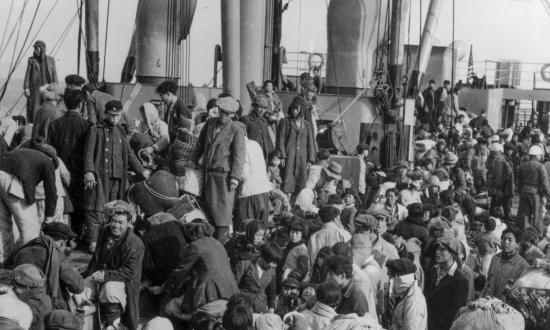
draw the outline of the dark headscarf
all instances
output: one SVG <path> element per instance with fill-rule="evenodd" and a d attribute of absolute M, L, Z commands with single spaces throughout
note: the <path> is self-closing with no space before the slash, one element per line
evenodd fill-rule
<path fill-rule="evenodd" d="M 52 77 L 50 77 L 48 68 L 47 64 L 46 45 L 43 41 L 39 40 L 35 42 L 34 47 L 41 49 L 41 53 L 39 57 L 35 57 L 35 59 L 39 62 L 40 66 L 41 80 L 40 85 L 44 85 L 49 83 L 53 81 Z"/>

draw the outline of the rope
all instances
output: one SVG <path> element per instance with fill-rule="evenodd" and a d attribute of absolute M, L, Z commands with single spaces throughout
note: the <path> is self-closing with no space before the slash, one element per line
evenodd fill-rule
<path fill-rule="evenodd" d="M 108 0 L 107 10 L 106 25 L 105 33 L 104 50 L 103 70 L 103 81 L 105 81 L 105 74 L 106 64 L 107 54 L 108 36 L 109 24 L 110 12 L 110 8 L 111 0 Z"/>
<path fill-rule="evenodd" d="M 419 33 L 418 50 L 417 59 L 416 70 L 419 70 L 420 59 L 420 55 L 422 47 L 421 36 L 422 38 L 422 17 L 423 19 L 422 10 L 422 4 L 423 0 L 419 1 L 420 5 L 419 14 Z M 419 83 L 420 82 L 417 82 L 418 88 L 420 88 Z"/>
<path fill-rule="evenodd" d="M 8 47 L 7 46 L 10 42 L 14 34 L 20 27 L 22 23 L 22 20 L 24 12 L 28 3 L 28 2 L 25 1 L 18 19 L 11 31 L 6 42 L 3 46 L 4 46 L 0 51 L 0 58 L 3 56 Z"/>
<path fill-rule="evenodd" d="M 454 110 L 458 111 L 459 110 L 454 108 L 454 103 L 455 71 L 455 0 L 453 0 L 452 5 L 452 52 L 451 75 L 451 117 L 450 128 L 449 126 L 450 131 L 448 144 L 453 150 L 452 143 L 451 145 L 452 140 L 454 121 L 453 116 Z"/>
<path fill-rule="evenodd" d="M 5 26 L 2 38 L 0 45 L 0 49 L 3 49 L 4 47 L 4 43 L 6 35 L 7 30 L 9 25 L 9 22 L 11 17 L 13 6 L 14 0 L 11 0 L 10 7 L 9 12 L 8 10 L 8 15 Z"/>

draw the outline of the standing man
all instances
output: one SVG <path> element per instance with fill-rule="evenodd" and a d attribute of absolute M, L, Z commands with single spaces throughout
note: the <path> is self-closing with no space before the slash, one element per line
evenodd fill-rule
<path fill-rule="evenodd" d="M 391 330 L 406 330 L 410 329 L 427 330 L 427 308 L 425 298 L 419 286 L 416 277 L 416 266 L 411 260 L 404 258 L 399 259 L 391 260 L 387 261 L 388 274 L 394 285 L 390 285 L 393 289 L 390 295 L 394 301 L 395 308 L 392 314 Z"/>
<path fill-rule="evenodd" d="M 223 241 L 229 233 L 229 228 L 232 223 L 232 215 L 236 189 L 242 178 L 246 154 L 245 145 L 245 133 L 238 123 L 232 122 L 232 116 L 239 110 L 239 104 L 230 94 L 221 94 L 216 103 L 219 111 L 219 117 L 208 120 L 201 131 L 192 159 L 197 165 L 201 156 L 204 173 L 204 194 L 208 210 L 216 227 L 216 239 Z"/>
<path fill-rule="evenodd" d="M 444 237 L 437 241 L 435 257 L 436 266 L 432 267 L 428 272 L 425 290 L 428 312 L 428 330 L 437 330 L 450 328 L 459 309 L 467 304 L 469 285 L 467 278 L 461 271 L 459 267 L 459 255 L 462 249 L 462 245 L 456 238 Z"/>
<path fill-rule="evenodd" d="M 110 94 L 100 91 L 100 85 L 97 83 L 88 83 L 82 87 L 82 91 L 85 99 L 83 104 L 84 108 L 81 114 L 91 125 L 104 122 L 105 116 L 105 107 L 108 102 L 116 99 Z M 123 118 L 122 122 L 128 122 L 127 118 Z"/>
<path fill-rule="evenodd" d="M 432 123 L 432 129 L 436 127 L 433 125 L 436 121 L 435 111 L 436 107 L 435 92 L 435 87 L 436 85 L 433 79 L 429 81 L 428 87 L 421 93 L 424 99 L 423 115 L 420 117 L 423 118 L 422 123 L 424 124 L 428 124 Z"/>
<path fill-rule="evenodd" d="M 56 67 L 54 58 L 46 55 L 46 44 L 42 41 L 35 41 L 33 56 L 28 59 L 28 64 L 24 81 L 24 93 L 27 98 L 27 107 L 26 118 L 28 123 L 32 123 L 35 115 L 36 109 L 40 106 L 41 102 L 39 88 L 44 85 L 58 82 Z"/>
<path fill-rule="evenodd" d="M 451 83 L 448 79 L 443 82 L 443 86 L 438 88 L 435 93 L 435 101 L 436 109 L 434 118 L 436 123 L 439 124 L 442 120 L 441 116 L 447 111 L 450 110 L 451 104 L 450 89 Z"/>
<path fill-rule="evenodd" d="M 110 101 L 106 105 L 104 122 L 90 127 L 88 132 L 84 148 L 84 184 L 85 188 L 83 200 L 84 220 L 86 225 L 85 238 L 89 244 L 90 251 L 95 251 L 96 243 L 100 229 L 104 222 L 103 205 L 110 201 L 125 198 L 128 165 L 140 176 L 147 178 L 148 174 L 143 168 L 130 146 L 123 129 L 119 124 L 122 112 L 122 105 L 120 101 Z"/>
<path fill-rule="evenodd" d="M 83 98 L 80 90 L 66 90 L 63 99 L 66 106 L 67 110 L 62 117 L 53 121 L 49 126 L 47 143 L 56 149 L 58 157 L 62 160 L 71 174 L 71 178 L 68 190 L 75 212 L 70 225 L 80 238 L 83 234 L 82 211 L 84 186 L 82 179 L 84 175 L 83 167 L 84 163 L 84 149 L 86 137 L 89 126 L 88 122 L 80 114 L 80 105 Z"/>
<path fill-rule="evenodd" d="M 543 151 L 541 147 L 537 145 L 532 145 L 529 150 L 529 160 L 520 165 L 517 176 L 520 195 L 517 219 L 517 224 L 520 229 L 524 229 L 532 226 L 538 229 L 540 235 L 543 231 L 543 223 L 541 198 L 544 194 L 550 197 L 550 185 L 548 181 L 548 176 L 545 167 L 541 162 L 543 158 Z"/>
<path fill-rule="evenodd" d="M 165 81 L 157 87 L 156 91 L 160 96 L 166 107 L 165 117 L 163 119 L 168 125 L 170 135 L 172 135 L 176 128 L 182 126 L 182 119 L 189 119 L 193 120 L 193 113 L 191 108 L 187 107 L 177 95 L 178 90 L 178 86 L 176 82 L 169 80 Z M 193 128 L 189 131 L 193 132 Z"/>
<path fill-rule="evenodd" d="M 497 207 L 503 207 L 505 218 L 510 220 L 510 216 L 512 204 L 512 199 L 514 196 L 514 177 L 513 166 L 509 158 L 505 157 L 503 148 L 499 143 L 493 150 L 495 153 L 494 163 L 491 175 L 489 175 L 487 185 L 489 193 L 491 197 L 491 210 Z"/>
<path fill-rule="evenodd" d="M 514 231 L 510 229 L 507 229 L 502 232 L 501 243 L 502 251 L 492 257 L 484 289 L 481 294 L 482 297 L 489 296 L 495 297 L 501 299 L 504 297 L 506 287 L 510 281 L 514 281 L 518 279 L 525 269 L 529 267 L 529 264 L 518 254 L 518 234 Z"/>
<path fill-rule="evenodd" d="M 252 105 L 253 109 L 249 115 L 242 117 L 242 121 L 246 126 L 246 132 L 249 139 L 258 142 L 263 151 L 264 159 L 268 162 L 268 157 L 274 149 L 274 145 L 269 135 L 269 127 L 266 119 L 265 114 L 269 106 L 268 98 L 263 95 L 257 95 Z"/>

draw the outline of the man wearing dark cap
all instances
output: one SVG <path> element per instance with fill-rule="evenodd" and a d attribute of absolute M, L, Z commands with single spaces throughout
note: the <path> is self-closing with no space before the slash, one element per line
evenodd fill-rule
<path fill-rule="evenodd" d="M 14 267 L 24 264 L 32 264 L 39 268 L 44 274 L 46 279 L 45 286 L 46 292 L 51 298 L 54 309 L 68 309 L 68 305 L 69 297 L 66 292 L 73 293 L 80 302 L 80 298 L 78 295 L 82 293 L 84 289 L 84 280 L 80 274 L 74 270 L 67 258 L 71 251 L 71 241 L 76 238 L 76 234 L 71 230 L 69 226 L 59 222 L 53 222 L 43 226 L 43 231 L 40 236 L 24 245 L 17 253 L 14 258 Z"/>
<path fill-rule="evenodd" d="M 165 81 L 157 87 L 156 91 L 160 96 L 166 107 L 165 116 L 162 120 L 168 124 L 170 135 L 174 132 L 176 128 L 182 126 L 182 119 L 193 119 L 193 113 L 192 109 L 184 104 L 182 100 L 178 96 L 178 86 L 176 82 L 171 80 Z M 190 131 L 193 131 L 193 127 Z"/>
<path fill-rule="evenodd" d="M 389 293 L 395 307 L 392 314 L 392 329 L 398 330 L 413 329 L 423 330 L 427 329 L 427 311 L 426 300 L 420 288 L 417 283 L 416 276 L 416 266 L 411 260 L 404 258 L 389 260 L 386 265 L 391 284 L 392 292 Z"/>
<path fill-rule="evenodd" d="M 208 211 L 216 227 L 216 238 L 223 242 L 229 233 L 229 227 L 232 223 L 232 215 L 236 189 L 242 179 L 246 155 L 245 138 L 245 132 L 237 123 L 233 122 L 232 117 L 239 109 L 239 103 L 230 95 L 221 94 L 216 103 L 219 111 L 219 117 L 209 119 L 202 129 L 194 152 L 191 158 L 197 165 L 201 156 L 204 173 L 204 195 Z"/>
<path fill-rule="evenodd" d="M 491 204 L 490 209 L 497 207 L 503 207 L 506 219 L 511 219 L 509 218 L 511 211 L 512 203 L 512 199 L 514 196 L 515 191 L 513 166 L 510 160 L 506 157 L 504 148 L 493 148 L 492 152 L 494 156 L 494 159 L 492 169 L 487 176 L 487 184 L 489 195 L 491 198 Z"/>
<path fill-rule="evenodd" d="M 85 78 L 81 77 L 80 75 L 74 74 L 70 74 L 65 77 L 65 84 L 67 89 L 74 90 L 81 90 L 83 86 L 86 82 Z"/>
<path fill-rule="evenodd" d="M 91 126 L 88 131 L 84 149 L 84 184 L 85 188 L 83 199 L 84 221 L 86 226 L 85 237 L 91 251 L 94 251 L 100 227 L 105 223 L 103 213 L 103 207 L 107 202 L 118 199 L 123 200 L 125 196 L 128 168 L 131 167 L 139 176 L 147 178 L 149 174 L 144 169 L 132 150 L 126 137 L 123 129 L 119 124 L 122 112 L 122 105 L 120 101 L 111 101 L 106 104 L 105 113 L 106 119 L 97 125 Z"/>
<path fill-rule="evenodd" d="M 266 162 L 267 162 L 269 154 L 274 150 L 274 146 L 270 138 L 268 124 L 265 118 L 265 114 L 269 106 L 268 100 L 265 95 L 261 94 L 257 96 L 252 104 L 253 109 L 249 115 L 243 116 L 241 120 L 246 126 L 246 130 L 248 138 L 257 142 L 261 146 Z"/>
<path fill-rule="evenodd" d="M 336 225 L 335 221 L 339 216 L 340 211 L 336 208 L 331 206 L 324 206 L 319 209 L 318 214 L 323 224 L 322 228 L 314 234 L 310 236 L 309 244 L 308 248 L 310 253 L 310 262 L 313 264 L 320 249 L 326 246 L 330 247 L 339 242 L 348 242 L 351 238 L 351 234 L 345 230 Z"/>
<path fill-rule="evenodd" d="M 28 123 L 32 123 L 36 109 L 41 105 L 39 88 L 44 85 L 58 82 L 55 60 L 53 57 L 47 56 L 46 51 L 46 44 L 42 41 L 35 41 L 33 56 L 29 58 L 24 83 L 24 93 L 27 98 L 27 107 L 26 118 Z"/>
<path fill-rule="evenodd" d="M 425 287 L 425 294 L 428 311 L 428 330 L 437 330 L 450 328 L 457 313 L 460 308 L 466 305 L 468 297 L 469 283 L 467 279 L 460 269 L 459 261 L 459 256 L 463 247 L 457 239 L 449 237 L 442 237 L 437 240 L 435 257 L 436 265 L 427 271 L 427 277 Z"/>

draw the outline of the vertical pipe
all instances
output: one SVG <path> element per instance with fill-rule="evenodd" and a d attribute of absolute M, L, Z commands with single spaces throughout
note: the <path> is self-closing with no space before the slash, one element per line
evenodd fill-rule
<path fill-rule="evenodd" d="M 85 0 L 80 0 L 78 5 L 79 7 L 78 15 L 79 17 L 79 26 L 78 37 L 77 56 L 77 74 L 80 75 L 81 54 L 82 36 L 82 22 L 83 2 Z"/>
<path fill-rule="evenodd" d="M 86 46 L 87 76 L 89 82 L 98 82 L 99 66 L 99 46 L 98 23 L 98 15 L 99 9 L 98 0 L 86 0 L 85 8 L 86 12 L 85 18 L 86 20 L 86 36 L 87 48 Z"/>
<path fill-rule="evenodd" d="M 247 114 L 250 110 L 251 100 L 247 85 L 252 82 L 256 84 L 261 84 L 263 80 L 264 48 L 265 26 L 266 4 L 266 0 L 240 0 L 240 15 L 240 78 L 241 82 L 240 89 L 240 102 L 243 109 L 243 114 Z"/>
<path fill-rule="evenodd" d="M 411 89 L 419 88 L 422 82 L 422 79 L 428 65 L 431 53 L 433 41 L 433 35 L 436 28 L 443 4 L 443 0 L 431 0 L 429 6 L 420 44 L 418 58 L 418 69 L 413 71 L 410 82 L 411 84 Z"/>
<path fill-rule="evenodd" d="M 392 0 L 392 7 L 391 32 L 391 47 L 388 66 L 390 83 L 396 88 L 401 86 L 401 77 L 403 74 L 404 52 L 404 45 L 407 34 L 407 29 L 409 17 L 408 13 L 410 5 L 410 0 Z"/>
<path fill-rule="evenodd" d="M 230 93 L 236 98 L 240 98 L 240 72 L 239 68 L 240 64 L 240 0 L 220 0 L 221 4 L 221 23 L 222 45 L 223 77 L 223 87 L 224 91 Z"/>

